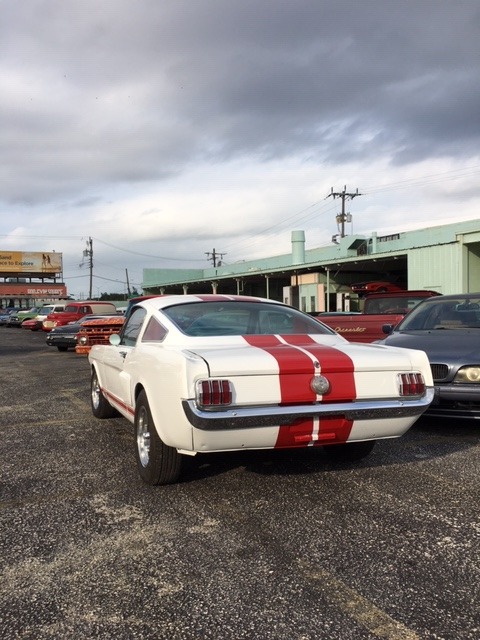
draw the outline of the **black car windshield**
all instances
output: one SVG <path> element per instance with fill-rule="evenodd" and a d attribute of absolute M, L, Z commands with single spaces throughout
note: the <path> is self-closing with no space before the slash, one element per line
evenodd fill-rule
<path fill-rule="evenodd" d="M 424 302 L 419 305 L 399 323 L 396 330 L 401 331 L 436 330 L 440 330 L 474 328 L 480 329 L 480 294 L 478 295 L 471 295 L 454 297 L 446 296 L 439 296 Z"/>
<path fill-rule="evenodd" d="M 335 335 L 333 331 L 313 318 L 293 308 L 281 305 L 257 302 L 228 301 L 216 301 L 214 302 L 195 302 L 168 307 L 163 309 L 166 316 L 186 335 L 193 336 L 253 335 L 258 334 L 322 334 Z"/>

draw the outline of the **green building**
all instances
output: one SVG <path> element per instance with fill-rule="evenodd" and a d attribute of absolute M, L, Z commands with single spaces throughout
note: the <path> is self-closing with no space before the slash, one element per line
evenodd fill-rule
<path fill-rule="evenodd" d="M 385 280 L 409 289 L 431 289 L 444 294 L 480 291 L 480 219 L 383 236 L 373 233 L 369 236 L 351 235 L 341 237 L 329 246 L 305 250 L 305 231 L 291 231 L 291 253 L 232 264 L 223 264 L 202 269 L 144 269 L 142 286 L 146 294 L 163 293 L 214 293 L 251 295 L 280 300 L 306 311 L 353 310 L 359 308 L 359 300 L 351 293 L 350 284 L 361 281 Z"/>

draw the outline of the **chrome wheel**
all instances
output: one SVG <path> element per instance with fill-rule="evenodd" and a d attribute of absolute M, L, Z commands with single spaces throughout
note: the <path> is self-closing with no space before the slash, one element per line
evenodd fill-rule
<path fill-rule="evenodd" d="M 151 485 L 169 484 L 178 481 L 181 469 L 182 455 L 173 447 L 165 445 L 158 434 L 145 391 L 141 390 L 137 398 L 134 423 L 135 453 L 138 471 L 143 481 Z"/>
<path fill-rule="evenodd" d="M 110 404 L 105 397 L 102 391 L 96 371 L 94 370 L 91 377 L 91 392 L 90 396 L 92 412 L 95 417 L 101 419 L 111 418 L 117 416 L 117 411 Z"/>
<path fill-rule="evenodd" d="M 91 396 L 92 404 L 93 408 L 98 410 L 100 403 L 100 396 L 101 392 L 97 376 L 93 375 L 92 379 L 91 390 Z"/>
<path fill-rule="evenodd" d="M 143 467 L 147 467 L 150 457 L 151 438 L 149 428 L 148 414 L 146 410 L 145 406 L 141 406 L 138 414 L 136 431 L 137 439 L 137 445 L 139 460 Z"/>

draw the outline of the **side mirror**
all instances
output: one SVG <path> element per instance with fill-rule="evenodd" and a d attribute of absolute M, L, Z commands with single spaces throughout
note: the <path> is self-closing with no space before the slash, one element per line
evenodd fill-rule
<path fill-rule="evenodd" d="M 113 334 L 111 334 L 109 338 L 109 343 L 114 346 L 118 346 L 120 343 L 120 335 L 115 333 Z"/>
<path fill-rule="evenodd" d="M 391 334 L 394 328 L 394 325 L 390 324 L 384 324 L 382 327 L 382 332 L 387 335 Z"/>

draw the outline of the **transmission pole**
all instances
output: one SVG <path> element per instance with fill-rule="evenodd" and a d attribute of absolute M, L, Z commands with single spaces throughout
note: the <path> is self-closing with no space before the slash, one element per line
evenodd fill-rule
<path fill-rule="evenodd" d="M 341 198 L 342 202 L 342 207 L 341 214 L 337 215 L 337 224 L 340 224 L 340 236 L 341 238 L 345 237 L 345 222 L 352 219 L 347 220 L 348 216 L 345 211 L 345 201 L 350 200 L 362 194 L 358 192 L 358 187 L 355 193 L 350 193 L 346 192 L 346 185 L 342 192 L 334 192 L 332 186 L 331 193 L 326 197 Z"/>
<path fill-rule="evenodd" d="M 215 249 L 215 247 L 212 252 L 205 252 L 206 256 L 207 254 L 207 259 L 212 261 L 213 267 L 220 266 L 221 264 L 221 260 L 225 254 L 226 253 L 217 253 Z M 218 263 L 217 262 L 217 258 L 219 258 Z"/>

